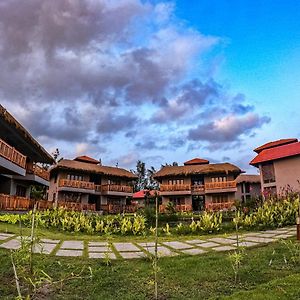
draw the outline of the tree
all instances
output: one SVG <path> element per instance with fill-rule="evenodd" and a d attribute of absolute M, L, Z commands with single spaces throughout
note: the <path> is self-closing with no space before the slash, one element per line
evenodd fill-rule
<path fill-rule="evenodd" d="M 134 187 L 135 191 L 139 191 L 145 189 L 146 189 L 147 182 L 147 178 L 146 173 L 145 163 L 138 159 L 136 167 L 136 171 L 134 171 L 132 172 L 138 176 L 138 178 L 135 183 Z"/>
<path fill-rule="evenodd" d="M 64 159 L 62 158 L 63 157 L 59 158 L 60 156 L 60 152 L 58 148 L 56 148 L 56 149 L 52 154 L 53 158 L 57 164 L 60 160 Z"/>
<path fill-rule="evenodd" d="M 172 164 L 166 163 L 161 165 L 161 168 L 169 166 L 178 166 L 179 165 L 177 161 L 176 163 L 175 160 Z"/>
<path fill-rule="evenodd" d="M 156 172 L 156 169 L 152 166 L 151 165 L 150 169 L 147 170 L 147 188 L 150 190 L 158 190 L 159 188 L 159 184 L 153 177 Z"/>

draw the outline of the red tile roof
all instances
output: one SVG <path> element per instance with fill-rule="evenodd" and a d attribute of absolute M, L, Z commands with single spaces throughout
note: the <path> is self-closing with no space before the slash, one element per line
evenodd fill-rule
<path fill-rule="evenodd" d="M 194 158 L 194 159 L 189 160 L 185 162 L 184 161 L 184 165 L 196 165 L 209 164 L 209 161 L 205 159 L 198 158 Z"/>
<path fill-rule="evenodd" d="M 252 165 L 257 165 L 261 163 L 275 160 L 294 156 L 299 155 L 300 155 L 300 142 L 295 142 L 293 143 L 287 144 L 280 146 L 263 150 L 249 163 Z"/>
<path fill-rule="evenodd" d="M 99 161 L 92 158 L 88 156 L 87 156 L 83 155 L 85 156 L 79 156 L 74 159 L 76 161 L 85 162 L 94 164 L 98 164 L 99 162 Z"/>
<path fill-rule="evenodd" d="M 144 199 L 145 197 L 146 192 L 149 191 L 150 197 L 154 197 L 157 192 L 158 195 L 159 191 L 155 190 L 142 190 L 140 191 L 139 191 L 133 194 L 133 199 Z"/>
<path fill-rule="evenodd" d="M 261 153 L 260 152 L 266 149 L 268 149 L 284 145 L 296 142 L 298 142 L 299 141 L 295 138 L 290 138 L 286 139 L 282 139 L 270 142 L 267 143 L 253 150 L 257 153 Z"/>

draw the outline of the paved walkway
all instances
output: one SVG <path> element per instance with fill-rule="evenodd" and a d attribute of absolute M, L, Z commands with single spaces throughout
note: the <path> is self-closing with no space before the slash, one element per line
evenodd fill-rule
<path fill-rule="evenodd" d="M 146 257 L 154 253 L 155 246 L 154 242 L 115 242 L 111 243 L 105 242 L 80 241 L 72 240 L 67 240 L 41 239 L 39 243 L 34 246 L 34 253 L 49 254 L 59 256 L 79 257 L 121 259 L 129 259 Z M 236 249 L 236 238 L 234 234 L 231 235 L 225 235 L 217 237 L 201 236 L 197 239 L 181 241 L 171 241 L 159 242 L 158 247 L 158 253 L 160 257 L 166 256 L 189 255 L 197 255 L 213 251 L 227 251 Z M 281 239 L 285 239 L 296 235 L 296 227 L 286 227 L 280 229 L 249 233 L 240 235 L 240 246 L 247 247 L 251 247 L 273 242 Z M 19 249 L 21 238 L 13 234 L 0 233 L 0 247 L 8 249 Z"/>

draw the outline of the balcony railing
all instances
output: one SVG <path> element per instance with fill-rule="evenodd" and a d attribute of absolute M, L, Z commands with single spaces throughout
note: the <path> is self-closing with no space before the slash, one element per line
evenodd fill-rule
<path fill-rule="evenodd" d="M 49 171 L 46 170 L 39 166 L 35 164 L 32 165 L 28 164 L 27 163 L 26 169 L 27 173 L 32 174 L 34 174 L 42 178 L 47 181 L 51 180 L 50 179 L 50 175 Z"/>
<path fill-rule="evenodd" d="M 57 204 L 57 207 L 61 207 L 66 209 L 66 210 L 83 211 L 81 210 L 91 211 L 95 211 L 96 209 L 96 204 L 83 203 L 71 202 L 60 202 L 60 200 Z"/>
<path fill-rule="evenodd" d="M 175 205 L 175 207 L 174 207 L 177 212 L 188 212 L 192 211 L 192 206 L 190 205 Z M 159 208 L 159 212 L 163 213 L 166 212 L 167 208 L 167 206 L 165 205 L 160 205 Z"/>
<path fill-rule="evenodd" d="M 221 189 L 232 188 L 236 188 L 236 181 L 226 181 L 222 182 L 213 182 L 205 183 L 205 189 Z"/>
<path fill-rule="evenodd" d="M 14 196 L 10 195 L 0 194 L 0 210 L 18 210 L 16 211 L 23 210 L 29 210 L 31 207 L 32 209 L 32 204 L 33 202 L 29 199 L 24 197 Z"/>
<path fill-rule="evenodd" d="M 133 213 L 137 211 L 138 207 L 137 205 L 120 205 L 112 204 L 109 204 L 105 205 L 101 205 L 100 209 L 107 213 L 115 214 L 122 213 Z"/>
<path fill-rule="evenodd" d="M 192 185 L 191 188 L 192 192 L 204 192 L 205 190 L 205 186 L 203 185 Z"/>
<path fill-rule="evenodd" d="M 13 147 L 9 145 L 1 139 L 0 140 L 0 156 L 1 156 L 12 162 L 17 165 L 25 169 L 26 163 L 26 156 L 22 154 Z"/>
<path fill-rule="evenodd" d="M 115 192 L 132 193 L 133 193 L 133 188 L 132 186 L 124 185 L 106 184 L 108 185 L 101 185 L 101 192 L 108 192 L 110 191 Z M 97 188 L 99 189 L 98 186 Z"/>
<path fill-rule="evenodd" d="M 233 207 L 235 203 L 231 201 L 232 202 L 227 202 L 211 203 L 206 203 L 205 205 L 205 209 L 209 211 L 214 211 L 225 210 L 229 210 Z"/>
<path fill-rule="evenodd" d="M 165 185 L 161 184 L 160 186 L 160 190 L 161 192 L 165 192 L 182 191 L 191 191 L 191 185 L 189 184 L 181 184 Z"/>
<path fill-rule="evenodd" d="M 93 182 L 83 181 L 76 180 L 60 179 L 59 184 L 60 187 L 70 187 L 74 188 L 83 189 L 94 190 L 95 188 L 95 184 Z"/>

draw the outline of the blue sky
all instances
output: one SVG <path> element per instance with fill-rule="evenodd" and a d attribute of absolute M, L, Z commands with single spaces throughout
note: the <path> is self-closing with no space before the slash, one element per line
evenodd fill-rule
<path fill-rule="evenodd" d="M 19 119 L 42 144 L 51 152 L 58 147 L 63 157 L 70 158 L 83 154 L 102 159 L 103 164 L 133 168 L 138 158 L 159 169 L 161 163 L 177 161 L 181 163 L 194 157 L 202 157 L 214 162 L 231 162 L 252 173 L 257 171 L 248 165 L 253 156 L 252 149 L 271 140 L 290 137 L 299 137 L 300 49 L 300 3 L 296 1 L 224 1 L 220 0 L 158 1 L 124 0 L 113 1 L 99 0 L 50 1 L 29 0 L 25 2 L 16 0 L 0 2 L 0 102 Z"/>

